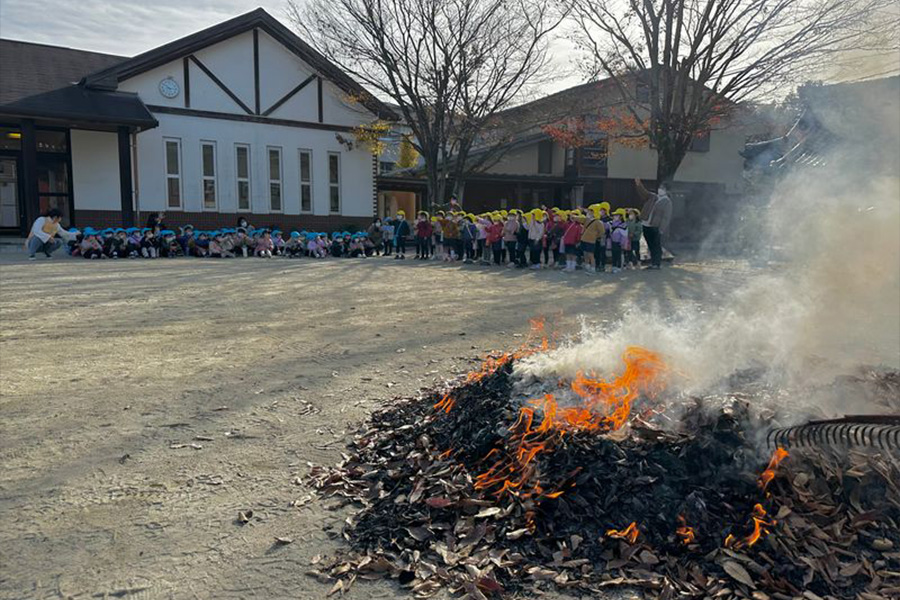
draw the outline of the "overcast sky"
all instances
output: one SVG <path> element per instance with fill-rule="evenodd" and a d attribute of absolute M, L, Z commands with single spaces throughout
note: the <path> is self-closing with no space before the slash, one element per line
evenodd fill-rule
<path fill-rule="evenodd" d="M 0 0 L 0 37 L 50 44 L 127 56 L 138 54 L 261 6 L 288 25 L 284 12 L 285 0 Z M 835 65 L 835 72 L 822 75 L 827 80 L 857 79 L 867 76 L 880 76 L 897 73 L 897 59 L 895 55 L 886 61 L 866 59 L 863 69 L 858 63 Z M 575 54 L 566 41 L 554 42 L 554 73 L 559 75 L 541 91 L 549 93 L 580 83 L 582 79 L 575 72 L 571 59 Z"/>
<path fill-rule="evenodd" d="M 49 44 L 126 56 L 135 55 L 252 10 L 260 6 L 289 26 L 285 13 L 286 0 L 0 0 L 0 37 Z M 559 58 L 556 72 L 562 75 L 546 86 L 547 94 L 582 82 L 567 58 Z M 563 50 L 558 56 L 569 54 Z"/>

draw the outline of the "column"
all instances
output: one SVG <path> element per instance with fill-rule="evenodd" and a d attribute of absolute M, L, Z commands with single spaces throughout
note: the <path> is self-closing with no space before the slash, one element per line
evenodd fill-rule
<path fill-rule="evenodd" d="M 121 211 L 122 216 L 121 221 L 124 227 L 129 227 L 134 226 L 133 193 L 132 174 L 132 166 L 130 140 L 130 132 L 128 126 L 120 126 L 118 129 L 118 148 L 119 168 Z"/>

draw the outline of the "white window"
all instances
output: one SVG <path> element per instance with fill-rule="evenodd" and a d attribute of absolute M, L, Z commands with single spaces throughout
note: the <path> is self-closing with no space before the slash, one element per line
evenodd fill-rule
<path fill-rule="evenodd" d="M 300 190 L 300 211 L 304 213 L 311 213 L 313 209 L 312 198 L 312 150 L 301 149 L 299 152 L 299 168 Z"/>
<path fill-rule="evenodd" d="M 251 186 L 250 149 L 249 145 L 243 144 L 236 144 L 235 148 L 236 154 L 236 174 L 237 196 L 237 209 L 240 211 L 249 211 L 251 208 Z"/>
<path fill-rule="evenodd" d="M 340 185 L 340 154 L 331 152 L 328 155 L 329 187 L 329 213 L 341 213 Z"/>
<path fill-rule="evenodd" d="M 215 142 L 207 141 L 201 141 L 201 155 L 203 207 L 206 210 L 216 210 L 217 206 L 216 153 L 216 146 Z"/>
<path fill-rule="evenodd" d="M 270 210 L 273 212 L 282 212 L 282 180 L 281 157 L 281 148 L 275 147 L 268 147 L 268 169 Z"/>
<path fill-rule="evenodd" d="M 181 140 L 174 138 L 164 138 L 165 163 L 166 175 L 166 195 L 168 208 L 182 208 L 181 168 Z"/>

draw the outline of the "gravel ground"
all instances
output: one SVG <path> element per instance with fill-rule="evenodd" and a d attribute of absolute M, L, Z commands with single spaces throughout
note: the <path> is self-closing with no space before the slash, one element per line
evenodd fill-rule
<path fill-rule="evenodd" d="M 0 598 L 323 598 L 329 589 L 304 574 L 313 556 L 334 550 L 345 513 L 330 511 L 301 483 L 310 463 L 327 464 L 338 461 L 345 434 L 380 404 L 466 371 L 484 351 L 518 346 L 532 317 L 548 316 L 562 334 L 577 331 L 579 315 L 612 322 L 631 306 L 645 304 L 665 311 L 684 304 L 710 307 L 753 271 L 736 262 L 683 263 L 659 272 L 639 271 L 600 276 L 511 270 L 394 260 L 89 261 L 61 258 L 30 263 L 19 253 L 0 254 L 0 513 Z M 377 599 L 402 595 L 391 582 L 356 585 L 347 597 Z M 245 526 L 236 521 L 240 510 L 254 513 Z M 290 537 L 294 543 L 277 546 L 275 537 Z"/>

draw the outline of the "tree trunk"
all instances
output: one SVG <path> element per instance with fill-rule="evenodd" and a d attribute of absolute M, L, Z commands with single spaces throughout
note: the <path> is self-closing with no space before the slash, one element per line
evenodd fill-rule
<path fill-rule="evenodd" d="M 464 196 L 465 192 L 466 184 L 465 180 L 456 179 L 454 182 L 452 193 L 457 199 L 459 203 L 460 207 L 464 207 Z"/>
<path fill-rule="evenodd" d="M 663 184 L 670 185 L 683 159 L 685 154 L 670 146 L 671 142 L 658 145 L 657 154 L 657 184 Z"/>

